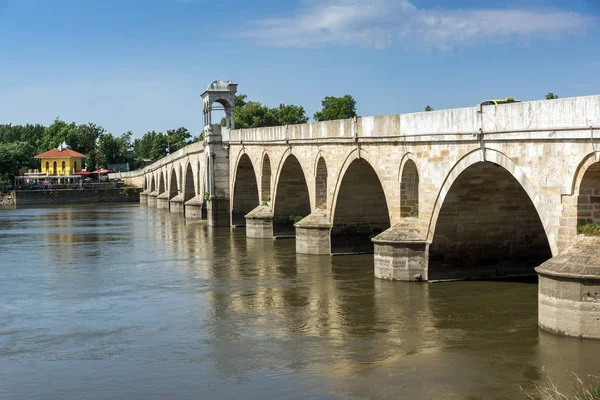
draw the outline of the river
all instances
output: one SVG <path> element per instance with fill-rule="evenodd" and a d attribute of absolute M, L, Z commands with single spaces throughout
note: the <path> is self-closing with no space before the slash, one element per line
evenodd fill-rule
<path fill-rule="evenodd" d="M 557 384 L 569 390 L 573 372 L 585 378 L 587 373 L 600 374 L 600 342 L 558 337 L 537 329 L 537 282 L 492 281 L 425 284 L 381 281 L 373 277 L 373 255 L 327 257 L 296 255 L 294 240 L 247 240 L 243 229 L 209 228 L 205 222 L 191 222 L 178 215 L 138 205 L 101 205 L 93 206 L 0 210 L 0 399 L 266 399 L 524 399 L 520 386 L 531 392 L 549 374 Z"/>

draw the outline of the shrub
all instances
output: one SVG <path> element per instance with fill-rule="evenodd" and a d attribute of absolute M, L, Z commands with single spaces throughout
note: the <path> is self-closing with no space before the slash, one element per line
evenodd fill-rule
<path fill-rule="evenodd" d="M 600 223 L 591 220 L 587 220 L 582 224 L 578 225 L 577 228 L 578 233 L 583 234 L 586 236 L 600 236 Z"/>
<path fill-rule="evenodd" d="M 287 218 L 294 224 L 295 224 L 302 220 L 305 217 L 298 215 L 291 215 Z"/>

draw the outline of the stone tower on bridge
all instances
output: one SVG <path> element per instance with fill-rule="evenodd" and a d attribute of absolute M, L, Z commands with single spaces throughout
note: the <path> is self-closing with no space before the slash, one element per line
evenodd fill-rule
<path fill-rule="evenodd" d="M 229 129 L 235 129 L 235 96 L 237 92 L 237 84 L 231 81 L 217 81 L 211 83 L 202 95 L 204 120 L 205 156 L 205 180 L 204 195 L 207 202 L 206 206 L 209 226 L 230 226 L 230 194 L 229 171 L 229 154 L 228 137 Z M 213 104 L 219 104 L 225 112 L 225 126 L 223 127 L 220 120 L 212 124 L 212 114 L 215 109 Z M 226 133 L 225 141 L 222 133 Z"/>

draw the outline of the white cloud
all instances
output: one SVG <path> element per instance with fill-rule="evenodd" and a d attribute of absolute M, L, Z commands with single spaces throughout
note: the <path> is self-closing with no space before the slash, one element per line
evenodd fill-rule
<path fill-rule="evenodd" d="M 288 47 L 319 47 L 331 45 L 351 45 L 372 48 L 387 48 L 393 46 L 423 49 L 435 49 L 446 50 L 459 46 L 466 46 L 484 42 L 526 41 L 538 38 L 552 38 L 567 34 L 582 32 L 596 22 L 595 18 L 578 13 L 553 9 L 465 9 L 419 9 L 407 0 L 326 0 L 298 10 L 288 17 L 267 19 L 256 21 L 251 28 L 239 35 L 262 45 Z"/>

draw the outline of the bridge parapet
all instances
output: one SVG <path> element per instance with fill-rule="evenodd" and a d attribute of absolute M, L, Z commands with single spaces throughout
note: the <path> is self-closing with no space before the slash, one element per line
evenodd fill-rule
<path fill-rule="evenodd" d="M 344 138 L 382 138 L 410 136 L 447 135 L 487 133 L 499 133 L 587 129 L 600 124 L 600 95 L 516 103 L 497 106 L 479 106 L 455 109 L 403 114 L 361 117 L 356 118 L 294 125 L 231 130 L 230 142 L 265 142 Z"/>
<path fill-rule="evenodd" d="M 147 174 L 160 169 L 188 156 L 198 154 L 204 151 L 204 141 L 200 141 L 191 144 L 141 169 L 128 172 L 112 173 L 108 174 L 110 179 L 122 179 L 126 181 L 131 181 L 132 184 L 141 186 L 142 178 Z"/>

